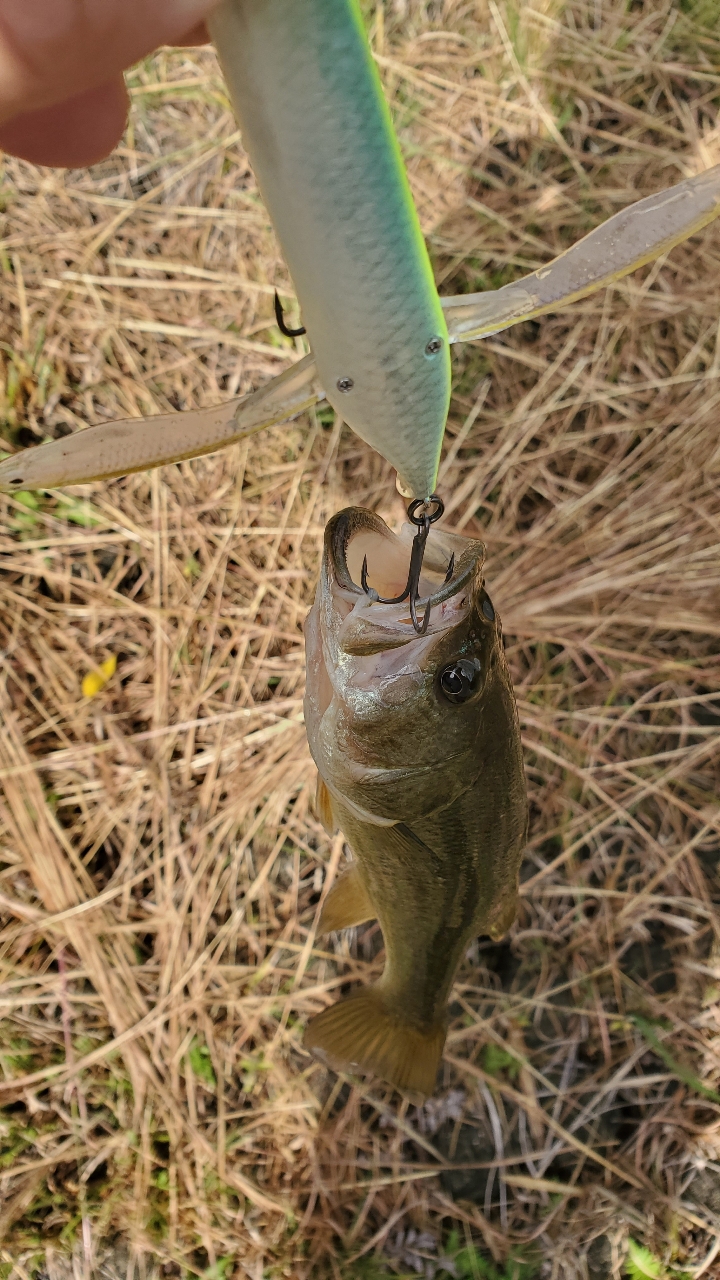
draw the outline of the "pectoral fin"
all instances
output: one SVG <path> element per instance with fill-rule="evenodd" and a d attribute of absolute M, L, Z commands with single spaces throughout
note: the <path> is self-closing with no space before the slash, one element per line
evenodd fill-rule
<path fill-rule="evenodd" d="M 353 861 L 332 887 L 323 905 L 317 931 L 321 934 L 351 927 L 375 918 L 377 914 L 362 880 L 358 863 Z"/>
<path fill-rule="evenodd" d="M 318 773 L 315 798 L 315 808 L 319 819 L 328 835 L 332 836 L 338 827 L 333 815 L 331 794 L 322 778 Z"/>

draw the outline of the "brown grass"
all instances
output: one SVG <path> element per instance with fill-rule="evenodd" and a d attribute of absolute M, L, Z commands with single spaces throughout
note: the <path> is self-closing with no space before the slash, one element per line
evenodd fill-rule
<path fill-rule="evenodd" d="M 303 620 L 312 592 L 325 520 L 349 500 L 401 515 L 388 467 L 324 411 L 259 435 L 243 447 L 147 476 L 3 500 L 0 684 L 1 1103 L 0 1252 L 5 1277 L 261 1277 L 484 1276 L 586 1280 L 622 1275 L 628 1236 L 652 1250 L 669 1275 L 720 1276 L 719 828 L 720 482 L 719 228 L 715 226 L 628 282 L 551 317 L 455 352 L 455 395 L 441 483 L 452 526 L 486 537 L 488 584 L 503 616 L 522 720 L 532 808 L 521 913 L 506 942 L 473 946 L 460 973 L 438 1096 L 418 1111 L 378 1083 L 336 1080 L 301 1051 L 302 1024 L 347 982 L 378 972 L 377 931 L 367 927 L 336 943 L 312 936 L 319 898 L 343 858 L 341 841 L 329 842 L 311 809 L 314 775 L 302 728 Z M 294 357 L 271 323 L 272 286 L 288 282 L 209 51 L 168 51 L 130 74 L 134 111 L 124 146 L 90 173 L 40 171 L 6 158 L 2 175 L 0 413 L 11 448 L 105 419 L 208 404 L 259 385 Z M 624 204 L 720 161 L 720 37 L 713 0 L 584 3 L 396 0 L 369 19 L 443 294 L 493 287 L 538 266 Z M 114 653 L 119 671 L 95 699 L 82 698 L 81 679 Z"/>

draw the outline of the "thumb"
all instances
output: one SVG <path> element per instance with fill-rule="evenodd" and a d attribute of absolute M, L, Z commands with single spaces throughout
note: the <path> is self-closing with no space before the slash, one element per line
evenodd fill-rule
<path fill-rule="evenodd" d="M 177 43 L 203 21 L 218 0 L 0 0 L 0 125 L 19 115 L 75 98 L 111 82 L 118 83 L 118 74 L 160 45 Z"/>
<path fill-rule="evenodd" d="M 120 141 L 127 123 L 128 99 L 123 77 L 119 77 L 53 105 L 15 115 L 4 124 L 0 124 L 0 150 L 22 158 L 36 165 L 72 168 L 84 168 L 96 163 L 108 155 Z"/>

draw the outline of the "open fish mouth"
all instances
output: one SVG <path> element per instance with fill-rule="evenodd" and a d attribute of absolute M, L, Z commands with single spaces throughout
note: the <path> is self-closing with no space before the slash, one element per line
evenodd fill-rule
<path fill-rule="evenodd" d="M 418 530 L 409 546 L 407 525 L 399 536 L 394 534 L 381 517 L 364 508 L 352 507 L 342 510 L 328 522 L 325 537 L 325 554 L 339 588 L 375 603 L 395 605 L 408 601 L 410 615 L 408 620 L 419 635 L 427 633 L 432 609 L 449 600 L 472 584 L 484 560 L 483 543 L 440 530 L 433 530 L 429 540 L 430 525 L 442 512 L 442 507 L 423 520 L 413 519 L 413 507 L 428 504 L 411 504 L 409 515 Z M 418 609 L 424 610 L 422 621 L 418 618 Z"/>

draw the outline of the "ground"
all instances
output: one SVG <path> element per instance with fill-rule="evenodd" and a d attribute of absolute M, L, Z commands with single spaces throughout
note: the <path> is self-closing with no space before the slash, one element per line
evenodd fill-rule
<path fill-rule="evenodd" d="M 530 829 L 519 916 L 504 941 L 473 943 L 459 973 L 437 1096 L 418 1109 L 376 1081 L 337 1079 L 302 1052 L 302 1026 L 349 982 L 371 980 L 383 962 L 374 925 L 334 941 L 312 933 L 321 894 L 345 858 L 341 837 L 328 838 L 313 811 L 314 773 L 302 727 L 303 621 L 313 593 L 325 520 L 348 501 L 369 504 L 394 523 L 403 515 L 389 468 L 324 409 L 214 456 L 127 479 L 3 499 L 0 541 L 0 877 L 1 969 L 0 1262 L 5 1277 L 305 1277 L 362 1280 L 387 1274 L 558 1280 L 720 1275 L 719 753 L 720 579 L 720 224 L 590 300 L 454 352 L 454 400 L 440 482 L 450 525 L 487 541 L 487 584 L 502 617 L 518 699 L 530 796 Z M 271 291 L 278 284 L 294 323 L 293 291 L 257 193 L 211 51 L 165 51 L 130 74 L 133 113 L 123 146 L 89 173 L 39 170 L 6 157 L 0 169 L 0 420 L 8 451 L 103 420 L 190 408 L 247 392 L 286 367 L 302 351 L 274 328 Z M 583 3 L 397 0 L 366 12 L 442 294 L 493 288 L 541 265 L 619 208 L 720 161 L 720 27 L 712 0 Z M 114 655 L 118 670 L 92 699 L 82 679 Z"/>

